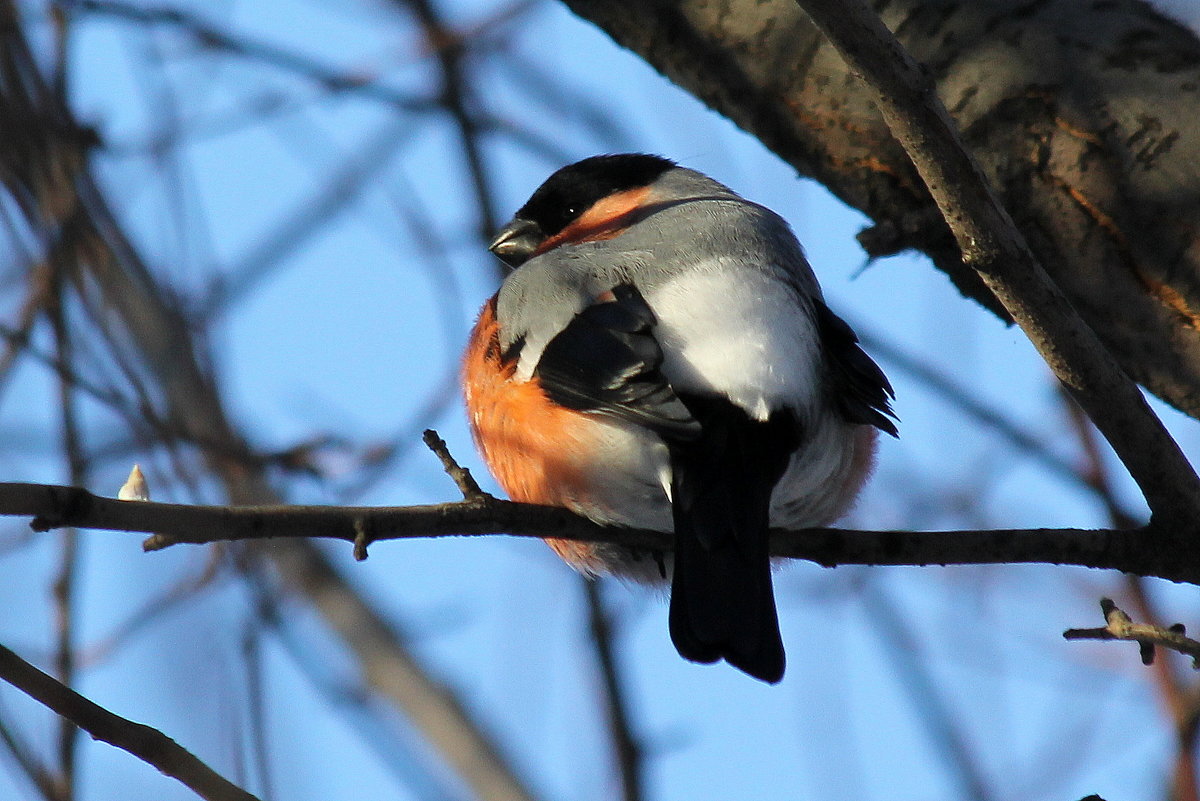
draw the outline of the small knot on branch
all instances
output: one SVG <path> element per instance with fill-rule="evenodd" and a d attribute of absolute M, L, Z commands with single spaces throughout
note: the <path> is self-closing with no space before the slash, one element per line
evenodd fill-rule
<path fill-rule="evenodd" d="M 353 545 L 353 556 L 356 561 L 365 561 L 368 557 L 368 547 L 376 539 L 370 531 L 371 527 L 367 518 L 360 516 L 356 516 L 353 521 L 353 526 L 355 534 Z"/>
<path fill-rule="evenodd" d="M 1150 665 L 1154 663 L 1156 645 L 1192 656 L 1194 669 L 1200 669 L 1200 643 L 1185 636 L 1186 628 L 1181 622 L 1167 627 L 1136 623 L 1109 598 L 1102 598 L 1100 604 L 1107 624 L 1102 628 L 1069 629 L 1063 633 L 1065 639 L 1125 640 L 1138 642 L 1143 665 Z"/>

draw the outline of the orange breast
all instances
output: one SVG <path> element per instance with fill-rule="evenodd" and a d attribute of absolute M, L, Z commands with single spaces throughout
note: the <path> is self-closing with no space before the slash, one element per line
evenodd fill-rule
<path fill-rule="evenodd" d="M 494 296 L 484 307 L 470 338 L 463 365 L 464 393 L 473 437 L 493 475 L 511 499 L 522 502 L 562 506 L 578 510 L 586 506 L 588 475 L 588 454 L 596 451 L 597 424 L 586 415 L 553 404 L 535 380 L 514 381 L 515 360 L 505 363 L 499 343 Z M 583 569 L 594 571 L 600 566 L 589 543 L 555 540 L 546 540 L 561 557 Z"/>

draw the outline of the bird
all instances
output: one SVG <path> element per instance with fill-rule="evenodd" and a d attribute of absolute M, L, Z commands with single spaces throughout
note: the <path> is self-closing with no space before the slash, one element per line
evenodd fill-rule
<path fill-rule="evenodd" d="M 497 293 L 486 302 L 470 335 L 462 364 L 464 396 L 473 440 L 500 487 L 515 501 L 565 507 L 598 523 L 673 533 L 673 552 L 662 555 L 615 543 L 546 540 L 560 557 L 586 575 L 610 574 L 651 583 L 670 583 L 668 629 L 680 656 L 697 664 L 724 661 L 769 685 L 782 680 L 786 661 L 773 590 L 769 529 L 824 526 L 846 513 L 873 467 L 878 431 L 896 436 L 893 388 L 847 324 L 830 310 L 799 242 L 783 217 L 703 174 L 651 153 L 594 155 L 553 172 L 499 231 L 488 249 L 511 269 Z"/>

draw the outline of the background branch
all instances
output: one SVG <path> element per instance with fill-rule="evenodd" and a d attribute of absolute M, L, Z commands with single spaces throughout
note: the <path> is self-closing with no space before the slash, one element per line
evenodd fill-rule
<path fill-rule="evenodd" d="M 602 699 L 622 788 L 621 801 L 645 801 L 645 748 L 634 730 L 629 688 L 619 664 L 613 618 L 606 609 L 602 590 L 605 579 L 592 577 L 581 577 L 587 608 L 588 626 L 603 687 Z"/>
<path fill-rule="evenodd" d="M 259 801 L 256 797 L 229 782 L 180 745 L 156 729 L 121 717 L 90 701 L 31 665 L 0 644 L 0 677 L 63 717 L 70 720 L 96 738 L 128 752 L 181 782 L 209 801 Z"/>
<path fill-rule="evenodd" d="M 88 147 L 96 139 L 48 87 L 29 48 L 12 0 L 0 0 L 0 28 L 6 46 L 0 48 L 0 78 L 6 69 L 21 76 L 20 81 L 0 82 L 0 111 L 19 121 L 24 135 L 0 151 L 0 174 L 31 230 L 62 233 L 62 242 L 54 241 L 110 357 L 123 367 L 128 384 L 152 389 L 130 404 L 142 416 L 166 421 L 158 440 L 169 448 L 182 441 L 195 449 L 192 463 L 178 471 L 208 474 L 231 504 L 280 503 L 281 497 L 268 476 L 268 464 L 230 419 L 202 332 L 190 317 L 182 295 L 167 286 L 138 253 L 93 174 Z M 258 556 L 271 560 L 279 576 L 310 603 L 358 660 L 370 686 L 397 707 L 477 796 L 490 801 L 527 801 L 533 797 L 497 746 L 451 689 L 428 674 L 379 608 L 366 600 L 312 543 L 294 539 L 263 547 Z M 215 40 L 237 52 L 260 56 L 319 81 L 324 77 L 311 61 L 266 45 L 243 48 L 245 41 L 217 36 Z M 331 86 L 389 103 L 393 108 L 418 113 L 441 106 L 419 102 L 410 108 L 405 96 L 370 83 L 343 82 L 331 76 Z M 164 18 L 142 19 L 138 9 L 117 4 L 111 9 L 132 21 L 190 25 L 204 35 L 203 22 L 167 11 Z M 90 10 L 105 11 L 104 4 L 93 4 Z"/>

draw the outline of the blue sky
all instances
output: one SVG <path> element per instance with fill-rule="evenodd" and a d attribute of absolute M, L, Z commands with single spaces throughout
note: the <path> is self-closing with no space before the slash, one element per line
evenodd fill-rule
<path fill-rule="evenodd" d="M 445 388 L 476 310 L 495 289 L 495 266 L 475 235 L 476 217 L 448 121 L 404 118 L 369 97 L 329 96 L 302 79 L 258 64 L 193 52 L 167 30 L 148 37 L 127 23 L 89 17 L 75 39 L 74 106 L 118 151 L 98 165 L 111 196 L 154 270 L 201 300 L 214 275 L 230 276 L 324 186 L 332 164 L 362 185 L 355 200 L 300 241 L 217 317 L 207 333 L 229 407 L 255 445 L 270 452 L 330 432 L 358 447 L 432 424 L 487 488 L 494 488 L 470 444 L 459 402 L 446 403 L 434 419 L 416 418 Z M 962 780 L 913 711 L 923 704 L 904 684 L 901 652 L 927 665 L 999 799 L 1142 798 L 1159 793 L 1170 762 L 1170 737 L 1151 685 L 1131 648 L 1062 642 L 1063 628 L 1098 624 L 1097 598 L 1122 590 L 1117 575 L 1052 567 L 826 570 L 802 563 L 779 570 L 776 583 L 790 672 L 780 687 L 765 687 L 728 668 L 687 665 L 671 649 L 662 599 L 653 591 L 610 582 L 604 593 L 619 622 L 618 646 L 637 728 L 650 753 L 649 798 L 954 799 L 966 797 Z M 484 107 L 535 131 L 572 159 L 624 148 L 661 153 L 712 175 L 787 217 L 802 240 L 832 306 L 854 324 L 941 369 L 1071 460 L 1079 457 L 1054 385 L 1024 337 L 965 300 L 923 259 L 908 254 L 867 265 L 853 237 L 867 222 L 556 3 L 541 3 L 514 23 L 513 52 L 599 111 L 614 132 L 598 136 L 567 106 L 540 97 L 529 75 L 488 62 L 479 67 Z M 245 642 L 259 642 L 264 658 L 269 748 L 276 799 L 460 798 L 462 790 L 396 716 L 348 717 L 319 685 L 356 686 L 355 665 L 302 602 L 290 601 L 283 635 L 258 629 L 251 592 L 230 577 L 161 617 L 83 672 L 81 691 L 120 714 L 161 728 L 226 774 L 262 790 L 245 741 Z M 381 544 L 358 566 L 343 545 L 329 551 L 408 634 L 430 670 L 461 694 L 544 798 L 603 799 L 616 792 L 578 579 L 535 540 L 474 538 Z M 896 388 L 902 437 L 883 442 L 875 478 L 847 523 L 859 527 L 1104 526 L 1104 509 L 967 419 L 945 400 L 881 359 Z M 180 6 L 251 39 L 286 46 L 344 70 L 387 71 L 383 84 L 398 93 L 428 94 L 431 68 L 410 28 L 379 3 L 224 1 Z M 204 569 L 206 550 L 186 547 L 144 556 L 136 536 L 87 533 L 80 625 L 84 646 L 104 641 L 157 590 Z M 43 665 L 51 640 L 47 589 L 55 545 L 48 539 L 0 556 L 0 607 L 29 612 L 0 618 L 0 640 Z M 4 479 L 62 481 L 61 466 L 30 452 L 56 436 L 47 371 L 27 363 L 2 398 L 0 432 L 30 446 L 0 455 Z M 83 747 L 88 798 L 191 798 L 190 793 L 119 751 L 88 742 Z M 410 452 L 355 501 L 393 505 L 452 501 L 456 491 L 414 434 Z M 502 218 L 559 165 L 496 135 L 486 147 Z M 353 459 L 335 450 L 322 461 L 332 479 L 291 483 L 289 501 L 338 502 Z M 141 149 L 173 102 L 187 135 L 173 157 L 156 161 Z M 229 111 L 277 92 L 294 104 L 260 124 L 228 129 Z M 162 456 L 140 454 L 158 500 L 207 497 L 172 484 Z M 0 713 L 11 710 L 50 743 L 49 719 L 11 691 L 0 689 Z M 1194 620 L 1195 591 L 1154 584 L 1170 620 Z M 444 3 L 449 17 L 468 26 L 490 18 L 496 3 Z M 1165 413 L 1188 454 L 1200 452 L 1195 422 Z M 128 466 L 122 462 L 98 471 L 93 490 L 114 495 Z M 141 69 L 149 55 L 167 62 L 168 84 L 147 81 Z M 13 770 L 0 769 L 0 798 L 27 796 Z M 112 420 L 91 408 L 91 437 L 100 442 Z M 1122 479 L 1120 491 L 1130 509 L 1140 509 L 1135 490 Z M 174 183 L 190 190 L 174 206 Z M 901 611 L 901 629 L 883 610 Z"/>

